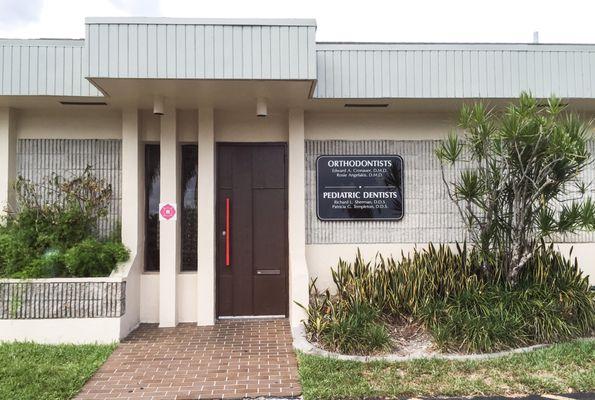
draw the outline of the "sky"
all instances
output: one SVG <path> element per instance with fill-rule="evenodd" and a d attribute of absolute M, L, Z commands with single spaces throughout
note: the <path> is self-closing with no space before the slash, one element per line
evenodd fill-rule
<path fill-rule="evenodd" d="M 595 43 L 595 0 L 474 0 L 340 0 L 208 0 L 0 0 L 0 38 L 84 38 L 84 17 L 123 16 L 221 18 L 316 18 L 318 27 L 317 41 L 407 42 L 533 42 L 533 31 L 538 31 L 540 43 Z"/>

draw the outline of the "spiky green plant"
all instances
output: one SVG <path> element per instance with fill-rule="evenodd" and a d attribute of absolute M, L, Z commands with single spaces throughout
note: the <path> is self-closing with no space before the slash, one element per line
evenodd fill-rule
<path fill-rule="evenodd" d="M 335 349 L 348 348 L 352 351 L 365 352 L 361 347 L 354 351 L 350 340 L 342 338 L 337 332 L 355 332 L 351 329 L 355 324 L 352 315 L 364 308 L 374 314 L 373 323 L 381 323 L 386 320 L 405 319 L 421 322 L 432 332 L 438 344 L 445 349 L 468 352 L 497 350 L 535 343 L 552 342 L 587 334 L 595 328 L 595 295 L 590 289 L 588 279 L 582 273 L 577 264 L 566 259 L 550 245 L 541 244 L 535 251 L 515 286 L 508 281 L 502 269 L 497 266 L 487 275 L 483 269 L 480 253 L 464 244 L 454 247 L 429 245 L 427 249 L 419 250 L 398 259 L 377 256 L 374 261 L 365 261 L 359 251 L 351 264 L 341 259 L 331 274 L 336 288 L 336 295 L 329 291 L 319 292 L 314 280 L 311 285 L 311 299 L 305 324 L 309 339 L 322 342 L 325 347 Z M 369 347 L 368 352 L 376 351 L 379 347 Z"/>

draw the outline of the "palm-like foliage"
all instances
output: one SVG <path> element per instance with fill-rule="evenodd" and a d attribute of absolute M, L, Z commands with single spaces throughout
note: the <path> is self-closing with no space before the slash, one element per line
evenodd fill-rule
<path fill-rule="evenodd" d="M 499 113 L 480 104 L 462 107 L 458 125 L 464 132 L 462 138 L 453 133 L 437 148 L 436 153 L 441 162 L 443 179 L 451 199 L 456 205 L 475 245 L 482 251 L 483 267 L 486 271 L 493 270 L 495 263 L 504 265 L 507 281 L 515 283 L 541 240 L 583 229 L 595 229 L 595 207 L 591 200 L 585 197 L 588 185 L 580 179 L 580 175 L 592 161 L 588 148 L 590 122 L 584 121 L 575 114 L 567 112 L 559 99 L 550 98 L 545 106 L 541 106 L 531 95 L 523 93 L 518 101 Z M 447 179 L 445 170 L 456 163 L 463 167 L 463 171 L 452 182 Z M 494 261 L 493 254 L 498 254 L 502 257 Z"/>

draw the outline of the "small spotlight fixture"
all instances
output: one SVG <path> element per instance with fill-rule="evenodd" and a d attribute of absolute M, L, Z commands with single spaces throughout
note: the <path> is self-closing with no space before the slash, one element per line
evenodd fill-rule
<path fill-rule="evenodd" d="M 160 115 L 158 116 L 164 115 L 164 100 L 162 96 L 156 96 L 154 97 L 153 114 L 158 115 Z"/>
<path fill-rule="evenodd" d="M 267 103 L 265 98 L 259 97 L 258 99 L 257 97 L 256 108 L 256 113 L 257 117 L 263 117 L 261 118 L 267 117 L 268 114 Z"/>

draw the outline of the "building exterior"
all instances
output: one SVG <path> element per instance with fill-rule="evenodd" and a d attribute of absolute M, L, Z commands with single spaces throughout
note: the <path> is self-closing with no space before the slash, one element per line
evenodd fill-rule
<path fill-rule="evenodd" d="M 53 171 L 77 171 L 89 164 L 114 186 L 115 198 L 103 228 L 106 232 L 121 222 L 122 238 L 133 257 L 108 279 L 126 282 L 125 312 L 119 319 L 67 320 L 65 329 L 102 342 L 123 337 L 141 321 L 171 327 L 183 321 L 210 326 L 220 317 L 287 316 L 295 327 L 304 316 L 297 303 L 307 304 L 309 279 L 317 278 L 319 286 L 331 285 L 330 269 L 341 258 L 352 258 L 359 248 L 368 259 L 378 253 L 397 256 L 430 243 L 452 243 L 465 237 L 457 213 L 446 197 L 433 148 L 455 125 L 456 113 L 463 103 L 481 100 L 500 106 L 528 90 L 541 99 L 554 94 L 565 99 L 569 107 L 591 118 L 595 111 L 595 45 L 499 44 L 411 44 L 317 43 L 315 20 L 242 20 L 143 18 L 87 18 L 84 40 L 0 40 L 0 204 L 11 206 L 15 200 L 10 184 L 18 174 L 36 180 Z M 35 336 L 53 329 L 57 321 L 13 321 L 0 321 L 0 337 L 67 342 L 72 336 L 53 338 Z M 573 253 L 588 273 L 594 274 L 595 233 L 583 233 L 560 239 L 560 250 Z M 372 188 L 376 178 L 370 171 L 388 171 L 394 181 L 370 191 L 365 199 L 348 198 L 343 174 L 369 174 L 362 182 Z M 588 172 L 587 180 L 595 179 L 595 167 Z M 362 206 L 350 211 L 356 199 Z"/>

